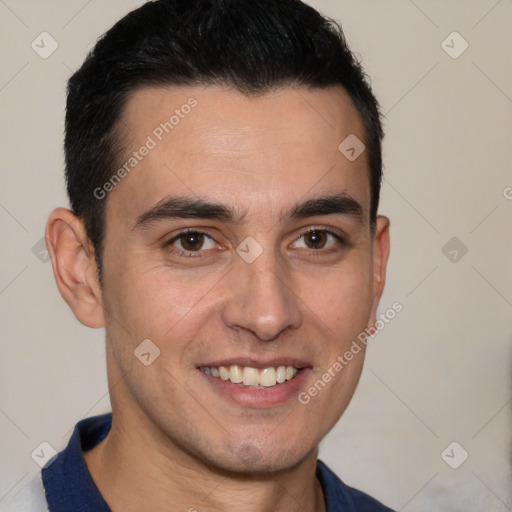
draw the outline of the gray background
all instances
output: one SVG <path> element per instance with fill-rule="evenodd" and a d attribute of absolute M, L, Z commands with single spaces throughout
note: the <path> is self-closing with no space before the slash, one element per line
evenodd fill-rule
<path fill-rule="evenodd" d="M 512 295 L 512 35 L 512 0 L 311 0 L 311 4 L 342 22 L 349 44 L 362 60 L 386 115 L 385 168 L 381 212 L 391 218 L 392 248 L 387 285 L 381 304 L 382 313 L 398 300 L 404 308 L 369 345 L 366 367 L 354 400 L 336 427 L 322 443 L 320 456 L 349 484 L 363 489 L 400 511 L 512 511 L 510 463 Z M 65 1 L 0 0 L 1 39 L 0 98 L 2 136 L 0 210 L 2 244 L 0 271 L 0 309 L 2 332 L 0 399 L 1 466 L 0 499 L 22 487 L 39 468 L 30 455 L 44 440 L 60 451 L 65 445 L 73 425 L 81 418 L 109 410 L 104 361 L 103 331 L 81 327 L 60 297 L 41 241 L 47 216 L 56 205 L 68 205 L 64 190 L 62 143 L 66 81 L 99 36 L 122 15 L 143 2 L 128 1 L 70 0 Z M 34 51 L 31 42 L 43 54 L 52 48 L 46 30 L 59 46 L 47 59 Z M 470 455 L 462 464 L 463 449 Z"/>

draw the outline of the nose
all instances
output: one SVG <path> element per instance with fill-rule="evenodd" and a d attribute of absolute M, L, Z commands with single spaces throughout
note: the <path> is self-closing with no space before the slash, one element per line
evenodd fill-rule
<path fill-rule="evenodd" d="M 284 330 L 300 327 L 302 320 L 302 315 L 300 307 L 300 299 L 293 293 L 293 284 L 282 263 L 269 251 L 264 251 L 254 262 L 248 263 L 241 258 L 237 260 L 234 267 L 230 273 L 228 298 L 223 309 L 223 321 L 228 327 L 239 330 L 250 331 L 254 336 L 263 341 L 275 341 Z"/>

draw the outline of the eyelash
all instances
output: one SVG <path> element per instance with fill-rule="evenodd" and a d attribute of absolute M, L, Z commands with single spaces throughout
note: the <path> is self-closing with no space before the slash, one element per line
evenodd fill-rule
<path fill-rule="evenodd" d="M 321 232 L 326 234 L 332 236 L 341 247 L 343 249 L 347 248 L 349 245 L 347 242 L 346 238 L 328 229 L 314 226 L 307 229 L 299 233 L 296 241 L 300 238 L 312 232 Z M 306 249 L 311 255 L 316 256 L 321 256 L 322 254 L 331 253 L 337 249 L 331 247 L 326 249 Z"/>
<path fill-rule="evenodd" d="M 205 251 L 200 250 L 198 251 L 184 251 L 177 249 L 172 248 L 172 244 L 178 240 L 184 235 L 191 234 L 200 234 L 204 235 L 212 240 L 215 239 L 206 232 L 202 231 L 192 228 L 188 228 L 180 232 L 171 239 L 164 244 L 164 247 L 168 248 L 174 254 L 180 257 L 192 258 L 195 257 L 205 257 L 200 254 Z"/>
<path fill-rule="evenodd" d="M 172 238 L 166 242 L 163 246 L 171 250 L 172 253 L 180 257 L 205 257 L 200 254 L 205 252 L 204 250 L 192 251 L 185 251 L 173 249 L 172 244 L 178 240 L 184 235 L 189 234 L 201 234 L 214 241 L 213 237 L 208 234 L 207 232 L 198 230 L 193 228 L 188 228 L 181 231 Z M 300 232 L 295 241 L 296 242 L 302 237 L 312 232 L 322 232 L 335 238 L 342 248 L 348 247 L 349 245 L 344 237 L 328 229 L 319 227 L 311 227 L 301 232 Z M 315 256 L 319 256 L 326 253 L 332 252 L 332 249 L 305 249 L 311 254 Z"/>

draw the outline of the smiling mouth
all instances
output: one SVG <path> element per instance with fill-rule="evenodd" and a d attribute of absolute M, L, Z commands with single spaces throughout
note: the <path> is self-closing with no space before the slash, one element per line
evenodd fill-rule
<path fill-rule="evenodd" d="M 286 382 L 293 379 L 301 369 L 290 365 L 286 366 L 271 366 L 260 369 L 242 365 L 232 364 L 234 365 L 214 367 L 202 366 L 198 369 L 205 374 L 226 381 L 228 380 L 233 383 L 242 386 L 258 389 L 263 389 L 275 386 Z"/>

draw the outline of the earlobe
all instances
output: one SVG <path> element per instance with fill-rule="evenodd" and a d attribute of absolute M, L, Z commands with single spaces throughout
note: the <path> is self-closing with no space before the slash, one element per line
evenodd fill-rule
<path fill-rule="evenodd" d="M 50 214 L 46 227 L 45 235 L 47 246 L 51 259 L 56 284 L 62 296 L 73 312 L 76 318 L 84 325 L 95 328 L 104 326 L 103 308 L 101 304 L 101 289 L 99 285 L 96 265 L 94 257 L 94 250 L 87 236 L 82 222 L 70 210 L 63 208 L 58 208 Z"/>
<path fill-rule="evenodd" d="M 373 247 L 373 299 L 372 308 L 369 325 L 368 327 L 373 327 L 376 321 L 376 314 L 378 305 L 384 289 L 386 278 L 386 271 L 390 248 L 389 231 L 390 222 L 388 218 L 384 216 L 378 216 L 376 226 Z"/>

